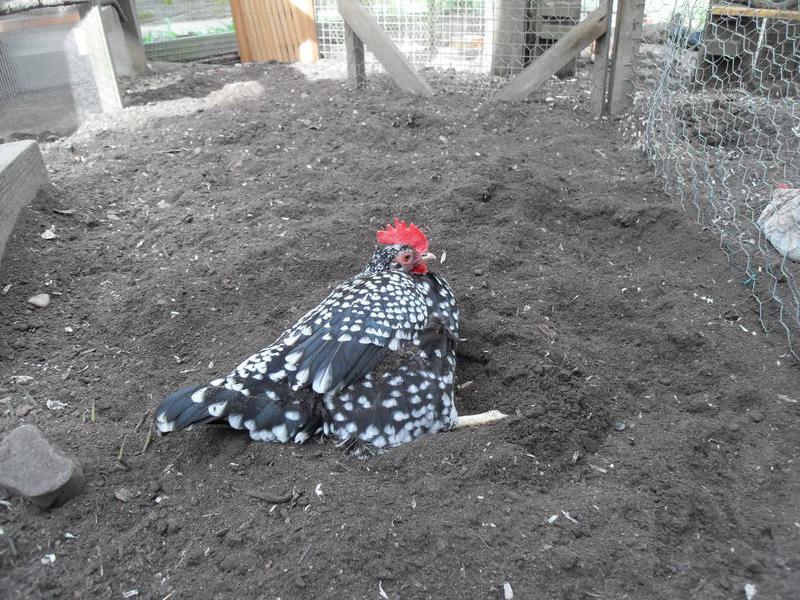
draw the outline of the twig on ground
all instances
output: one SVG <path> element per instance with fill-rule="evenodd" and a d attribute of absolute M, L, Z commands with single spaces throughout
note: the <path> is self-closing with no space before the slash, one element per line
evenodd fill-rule
<path fill-rule="evenodd" d="M 153 427 L 152 423 L 151 423 L 144 445 L 142 449 L 142 454 L 144 454 L 147 450 L 152 440 L 153 434 Z"/>
<path fill-rule="evenodd" d="M 234 488 L 234 491 L 240 492 L 250 497 L 274 504 L 280 504 L 289 502 L 293 499 L 294 495 L 292 492 L 276 496 L 255 490 L 238 490 Z"/>

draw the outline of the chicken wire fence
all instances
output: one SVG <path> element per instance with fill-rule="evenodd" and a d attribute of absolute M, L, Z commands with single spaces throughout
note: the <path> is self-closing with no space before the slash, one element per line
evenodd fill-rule
<path fill-rule="evenodd" d="M 598 0 L 364 0 L 364 4 L 380 25 L 411 63 L 437 88 L 466 91 L 484 91 L 495 87 L 520 71 L 559 40 L 587 14 L 598 7 Z M 338 12 L 336 0 L 315 0 L 315 13 L 321 58 L 345 60 L 344 24 Z M 558 73 L 562 77 L 574 76 L 579 62 L 573 60 Z M 381 71 L 380 65 L 367 49 L 365 60 L 368 70 Z"/>
<path fill-rule="evenodd" d="M 150 60 L 161 61 L 185 62 L 194 61 L 216 63 L 236 62 L 239 56 L 238 47 L 229 0 L 137 0 L 136 5 L 146 57 Z"/>
<path fill-rule="evenodd" d="M 679 200 L 685 210 L 700 224 L 718 235 L 721 247 L 742 274 L 738 281 L 750 290 L 758 305 L 760 323 L 765 331 L 776 330 L 786 334 L 791 355 L 800 359 L 800 196 L 792 187 L 800 187 L 800 108 L 797 101 L 800 88 L 800 11 L 765 12 L 739 4 L 709 6 L 709 2 L 679 1 L 667 32 L 667 47 L 649 107 L 644 139 L 650 160 L 663 177 L 668 193 Z"/>

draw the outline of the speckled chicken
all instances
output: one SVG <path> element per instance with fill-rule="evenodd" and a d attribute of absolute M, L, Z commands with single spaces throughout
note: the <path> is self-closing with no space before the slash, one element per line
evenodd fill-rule
<path fill-rule="evenodd" d="M 162 434 L 202 423 L 225 420 L 233 429 L 246 429 L 254 440 L 302 443 L 316 435 L 333 436 L 348 446 L 386 449 L 434 432 L 452 428 L 457 418 L 454 396 L 458 318 L 457 303 L 445 279 L 429 271 L 428 240 L 417 226 L 396 220 L 376 234 L 378 243 L 370 261 L 362 271 L 339 285 L 319 304 L 278 337 L 273 343 L 248 358 L 226 377 L 204 384 L 184 388 L 168 396 L 155 411 L 155 423 Z"/>

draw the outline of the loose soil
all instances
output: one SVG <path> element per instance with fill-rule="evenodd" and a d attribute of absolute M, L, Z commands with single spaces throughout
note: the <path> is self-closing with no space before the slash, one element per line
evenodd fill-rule
<path fill-rule="evenodd" d="M 517 104 L 491 104 L 457 93 L 423 99 L 402 95 L 387 84 L 357 93 L 338 80 L 313 78 L 288 66 L 212 67 L 193 64 L 125 83 L 127 109 L 115 118 L 96 118 L 71 136 L 42 145 L 52 181 L 20 219 L 0 270 L 0 435 L 23 423 L 36 423 L 51 441 L 80 460 L 89 483 L 83 495 L 47 512 L 7 493 L 0 507 L 0 597 L 16 598 L 503 598 L 506 582 L 516 598 L 745 598 L 745 585 L 754 585 L 758 598 L 790 599 L 800 590 L 800 485 L 797 473 L 800 375 L 780 330 L 763 332 L 756 307 L 711 234 L 701 230 L 668 198 L 619 122 L 592 120 L 580 93 Z M 491 426 L 434 435 L 365 461 L 348 458 L 330 441 L 296 446 L 253 442 L 244 434 L 216 425 L 148 440 L 152 410 L 168 391 L 225 373 L 274 337 L 368 259 L 377 229 L 394 216 L 409 218 L 426 230 L 462 308 L 457 404 L 462 415 L 497 408 L 511 416 Z M 49 308 L 35 309 L 26 299 L 44 291 L 53 297 Z M 256 495 L 291 498 L 277 505 Z M 56 240 L 39 237 L 53 226 Z"/>

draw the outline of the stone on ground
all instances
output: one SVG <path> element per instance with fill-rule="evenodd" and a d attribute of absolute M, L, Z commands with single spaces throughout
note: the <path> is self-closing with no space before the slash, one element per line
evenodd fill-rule
<path fill-rule="evenodd" d="M 85 481 L 80 465 L 48 442 L 36 425 L 21 425 L 8 434 L 0 445 L 0 486 L 25 497 L 42 508 L 63 504 L 80 493 L 84 489 Z"/>

